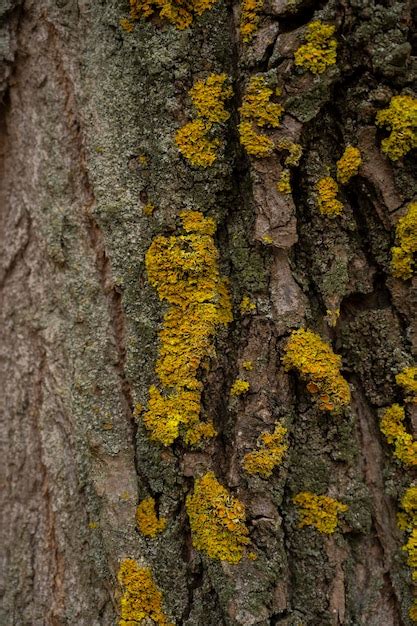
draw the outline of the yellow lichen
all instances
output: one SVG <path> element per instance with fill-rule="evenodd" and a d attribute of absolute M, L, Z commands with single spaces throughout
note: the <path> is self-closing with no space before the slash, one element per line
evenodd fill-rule
<path fill-rule="evenodd" d="M 194 548 L 205 553 L 212 558 L 233 563 L 239 562 L 244 554 L 245 546 L 249 543 L 248 532 L 245 523 L 245 508 L 243 504 L 229 493 L 217 480 L 213 472 L 209 472 L 195 481 L 194 492 L 186 497 L 186 508 L 189 518 Z"/>
<path fill-rule="evenodd" d="M 415 267 L 415 255 L 417 252 L 417 202 L 409 203 L 407 213 L 399 219 L 396 228 L 396 241 L 398 245 L 392 248 L 392 253 L 391 268 L 394 276 L 406 280 L 412 277 Z"/>
<path fill-rule="evenodd" d="M 280 177 L 277 183 L 276 187 L 279 192 L 285 194 L 291 194 L 290 172 L 289 169 L 283 169 L 280 175 Z"/>
<path fill-rule="evenodd" d="M 235 397 L 241 395 L 245 393 L 249 390 L 250 386 L 248 382 L 241 379 L 236 379 L 233 384 L 230 391 L 230 395 Z"/>
<path fill-rule="evenodd" d="M 242 368 L 248 371 L 254 370 L 253 369 L 253 361 L 249 360 L 246 360 L 242 362 Z"/>
<path fill-rule="evenodd" d="M 272 140 L 264 134 L 257 132 L 257 127 L 270 127 L 274 128 L 279 127 L 283 109 L 281 105 L 270 101 L 275 92 L 268 85 L 264 76 L 256 75 L 251 77 L 240 108 L 241 121 L 238 127 L 241 143 L 245 148 L 249 155 L 259 157 L 265 157 L 271 155 L 274 149 L 274 144 Z"/>
<path fill-rule="evenodd" d="M 159 236 L 155 238 L 146 255 L 146 265 L 150 284 L 157 289 L 160 299 L 169 302 L 169 307 L 165 314 L 163 327 L 159 334 L 160 346 L 156 369 L 160 381 L 165 389 L 163 394 L 156 386 L 150 387 L 148 409 L 143 418 L 146 427 L 150 432 L 151 438 L 169 446 L 180 434 L 188 443 L 197 443 L 202 436 L 214 436 L 215 430 L 211 424 L 196 428 L 200 423 L 200 411 L 202 384 L 197 377 L 202 363 L 212 352 L 211 342 L 217 327 L 232 320 L 231 306 L 226 281 L 220 274 L 218 266 L 218 254 L 212 235 L 215 230 L 215 221 L 205 217 L 199 212 L 187 211 L 180 214 L 186 235 L 169 236 Z"/>
<path fill-rule="evenodd" d="M 317 195 L 317 203 L 320 213 L 331 218 L 338 216 L 343 211 L 343 204 L 337 199 L 338 187 L 336 182 L 332 177 L 328 176 L 318 180 L 315 187 Z"/>
<path fill-rule="evenodd" d="M 157 517 L 154 498 L 148 497 L 141 501 L 136 510 L 136 520 L 139 531 L 146 537 L 154 538 L 166 528 L 166 519 Z"/>
<path fill-rule="evenodd" d="M 417 600 L 413 600 L 412 606 L 410 608 L 408 612 L 408 614 L 411 620 L 413 621 L 417 621 Z"/>
<path fill-rule="evenodd" d="M 122 561 L 118 573 L 118 580 L 123 589 L 123 594 L 121 598 L 119 626 L 133 626 L 147 619 L 160 626 L 173 626 L 165 616 L 162 605 L 162 594 L 155 582 L 151 570 L 145 567 L 140 567 L 134 559 L 127 558 Z"/>
<path fill-rule="evenodd" d="M 395 403 L 386 409 L 383 414 L 380 425 L 381 430 L 386 437 L 389 444 L 394 444 L 394 454 L 400 461 L 406 465 L 414 466 L 417 465 L 417 442 L 413 440 L 413 436 L 407 432 L 404 426 L 405 414 L 404 408 Z"/>
<path fill-rule="evenodd" d="M 405 367 L 401 372 L 396 375 L 396 383 L 404 389 L 406 393 L 406 401 L 417 402 L 417 366 Z"/>
<path fill-rule="evenodd" d="M 159 11 L 160 18 L 165 19 L 176 27 L 181 30 L 188 28 L 191 24 L 195 15 L 200 15 L 211 8 L 216 4 L 217 0 L 187 0 L 187 3 L 182 0 L 130 0 L 130 16 L 132 20 L 146 19 L 152 15 L 155 11 Z"/>
<path fill-rule="evenodd" d="M 340 309 L 338 306 L 337 308 L 333 308 L 329 309 L 326 310 L 326 316 L 325 318 L 330 327 L 335 327 L 340 316 Z"/>
<path fill-rule="evenodd" d="M 298 513 L 300 518 L 299 527 L 312 526 L 322 533 L 331 534 L 335 532 L 338 524 L 338 514 L 348 511 L 348 506 L 328 496 L 318 495 L 308 492 L 301 492 L 294 497 L 293 501 L 299 508 Z"/>
<path fill-rule="evenodd" d="M 270 156 L 274 149 L 274 144 L 272 140 L 265 135 L 257 132 L 251 122 L 242 122 L 238 124 L 238 129 L 241 143 L 249 155 L 258 157 L 260 158 Z"/>
<path fill-rule="evenodd" d="M 283 138 L 278 142 L 277 147 L 281 150 L 288 151 L 288 155 L 284 160 L 285 165 L 294 167 L 298 166 L 302 155 L 302 146 L 299 144 L 293 142 L 287 138 Z"/>
<path fill-rule="evenodd" d="M 211 122 L 223 122 L 230 118 L 230 113 L 225 110 L 224 105 L 225 101 L 230 98 L 233 94 L 231 87 L 227 85 L 227 74 L 211 74 L 204 80 L 198 80 L 189 92 L 192 101 L 197 111 L 198 117 Z"/>
<path fill-rule="evenodd" d="M 227 84 L 227 74 L 211 74 L 206 79 L 197 81 L 189 92 L 192 101 L 197 111 L 196 119 L 186 124 L 176 132 L 175 139 L 179 150 L 194 166 L 207 167 L 213 164 L 217 157 L 217 151 L 221 144 L 220 140 L 208 138 L 214 124 L 226 121 L 231 116 L 224 108 L 225 101 L 232 96 L 232 89 Z"/>
<path fill-rule="evenodd" d="M 362 161 L 360 150 L 358 148 L 351 146 L 347 146 L 341 158 L 337 162 L 337 178 L 341 184 L 347 184 L 353 176 L 357 174 Z"/>
<path fill-rule="evenodd" d="M 144 215 L 148 217 L 152 216 L 152 215 L 156 208 L 154 204 L 150 203 L 146 203 L 148 204 L 144 205 L 142 211 Z"/>
<path fill-rule="evenodd" d="M 337 410 L 349 404 L 350 400 L 350 392 L 349 385 L 340 373 L 341 357 L 333 352 L 332 348 L 317 334 L 309 330 L 301 329 L 293 331 L 287 342 L 283 359 L 284 366 L 288 370 L 293 368 L 297 369 L 303 378 L 308 380 L 307 389 L 314 397 L 320 409 L 330 411 Z"/>
<path fill-rule="evenodd" d="M 134 25 L 132 21 L 127 18 L 121 18 L 119 22 L 121 28 L 125 31 L 130 33 L 131 32 L 134 30 Z"/>
<path fill-rule="evenodd" d="M 242 0 L 241 6 L 240 25 L 240 34 L 243 42 L 246 43 L 250 42 L 258 28 L 259 22 L 259 14 L 263 7 L 263 0 Z"/>
<path fill-rule="evenodd" d="M 403 551 L 407 552 L 407 564 L 412 568 L 412 580 L 417 582 L 417 486 L 410 486 L 405 492 L 402 498 L 401 503 L 402 512 L 397 515 L 397 520 L 399 528 L 408 534 L 408 539 L 406 543 L 402 548 Z M 409 612 L 410 617 L 414 614 L 415 600 Z"/>
<path fill-rule="evenodd" d="M 283 111 L 283 107 L 279 104 L 270 101 L 274 93 L 273 89 L 269 87 L 264 76 L 260 75 L 256 75 L 251 77 L 243 98 L 242 105 L 239 110 L 242 120 L 250 120 L 260 127 L 266 126 L 275 128 L 280 126 L 280 122 Z"/>
<path fill-rule="evenodd" d="M 315 74 L 321 74 L 331 65 L 336 64 L 336 56 L 337 42 L 333 35 L 336 28 L 332 25 L 328 25 L 318 20 L 308 24 L 308 31 L 305 36 L 307 43 L 299 47 L 294 56 L 296 65 L 308 70 Z"/>
<path fill-rule="evenodd" d="M 281 423 L 277 423 L 273 432 L 263 432 L 260 436 L 258 445 L 259 449 L 246 454 L 243 460 L 243 468 L 250 474 L 258 474 L 267 479 L 271 475 L 274 468 L 281 463 L 288 446 L 284 441 L 287 430 Z"/>
<path fill-rule="evenodd" d="M 382 150 L 391 160 L 395 161 L 403 157 L 412 149 L 417 148 L 417 98 L 406 95 L 392 97 L 388 108 L 379 111 L 376 117 L 376 125 L 386 127 L 391 131 L 389 137 L 385 138 L 381 144 Z"/>
<path fill-rule="evenodd" d="M 239 307 L 242 314 L 246 314 L 251 313 L 251 312 L 256 310 L 256 304 L 248 297 L 250 296 L 245 295 L 242 299 Z"/>
<path fill-rule="evenodd" d="M 221 142 L 217 139 L 208 139 L 208 134 L 212 128 L 212 124 L 201 119 L 196 119 L 186 124 L 178 130 L 175 135 L 175 140 L 177 144 L 179 151 L 194 165 L 202 167 L 207 167 L 212 165 L 217 157 L 217 150 Z"/>

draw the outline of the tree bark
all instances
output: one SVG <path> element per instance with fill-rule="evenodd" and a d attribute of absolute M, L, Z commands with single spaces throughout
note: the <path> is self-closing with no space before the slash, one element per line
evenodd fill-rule
<path fill-rule="evenodd" d="M 116 577 L 122 560 L 130 557 L 152 569 L 169 621 L 178 625 L 335 625 L 398 626 L 412 623 L 408 614 L 414 592 L 396 516 L 404 490 L 412 484 L 413 472 L 398 462 L 379 427 L 382 408 L 404 400 L 394 376 L 417 356 L 416 277 L 406 281 L 392 277 L 390 262 L 396 224 L 417 192 L 415 150 L 394 162 L 380 150 L 387 131 L 375 125 L 375 116 L 398 94 L 412 95 L 416 85 L 416 7 L 414 1 L 332 0 L 326 2 L 266 0 L 253 41 L 244 45 L 239 35 L 239 4 L 220 0 L 183 31 L 156 16 L 135 22 L 130 32 L 119 25 L 129 14 L 128 0 L 3 0 L 0 4 L 1 175 L 0 346 L 2 461 L 2 548 L 0 624 L 6 626 L 117 625 L 122 591 Z M 218 434 L 203 447 L 194 449 L 178 440 L 170 447 L 151 441 L 136 405 L 147 406 L 160 344 L 158 337 L 166 307 L 148 281 L 144 258 L 155 236 L 179 233 L 179 212 L 197 210 L 216 219 L 221 274 L 229 278 L 235 320 L 217 332 L 214 351 L 200 377 L 204 385 L 202 411 L 213 420 Z M 210 558 L 193 547 L 185 501 L 197 478 L 209 470 L 245 506 L 251 546 L 257 557 L 232 564 Z M 250 159 L 238 139 L 239 110 L 249 78 L 261 73 L 282 87 L 283 120 L 278 132 L 303 146 L 301 164 L 291 169 L 292 195 L 282 196 L 275 187 L 283 163 L 281 155 Z M 282 359 L 289 334 L 298 327 L 310 328 L 328 340 L 343 359 L 342 373 L 351 386 L 350 408 L 335 416 L 317 409 L 299 374 L 285 370 Z M 223 136 L 225 147 L 211 168 L 193 167 L 177 150 L 174 133 L 194 116 L 188 92 L 196 80 L 213 73 L 227 73 L 234 91 Z M 334 220 L 319 214 L 313 188 L 326 167 L 333 168 L 348 143 L 359 147 L 363 162 L 358 175 L 339 190 L 344 213 Z M 294 65 L 294 53 L 303 43 L 307 24 L 315 18 L 336 25 L 337 63 L 318 76 L 301 70 Z M 245 474 L 241 459 L 280 418 L 288 424 L 289 449 L 270 479 Z M 332 496 L 349 507 L 335 534 L 325 535 L 310 527 L 300 528 L 293 496 L 303 491 Z M 166 530 L 151 541 L 138 532 L 134 515 L 139 502 L 152 495 L 167 520 Z M 243 373 L 250 392 L 231 399 L 230 387 Z M 257 305 L 248 315 L 240 313 L 239 304 L 246 295 Z M 417 412 L 410 408 L 408 430 L 417 434 Z M 142 211 L 149 202 L 156 207 L 151 217 Z M 242 371 L 243 361 L 253 361 L 253 370 Z"/>

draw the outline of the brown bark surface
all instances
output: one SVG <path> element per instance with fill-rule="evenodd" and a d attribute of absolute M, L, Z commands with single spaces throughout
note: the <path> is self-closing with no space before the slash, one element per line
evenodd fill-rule
<path fill-rule="evenodd" d="M 121 560 L 129 556 L 152 569 L 169 620 L 178 626 L 259 625 L 301 626 L 407 626 L 414 591 L 396 515 L 401 497 L 415 476 L 396 459 L 379 427 L 382 408 L 405 400 L 394 376 L 417 358 L 416 276 L 406 281 L 392 277 L 390 262 L 396 224 L 417 194 L 415 149 L 394 163 L 380 149 L 387 131 L 375 126 L 375 116 L 397 94 L 416 96 L 416 7 L 413 0 L 328 0 L 265 0 L 255 38 L 245 46 L 239 38 L 239 4 L 221 0 L 182 31 L 155 16 L 126 32 L 119 24 L 130 13 L 128 0 L 0 0 L 0 309 L 1 507 L 0 626 L 108 626 L 119 623 L 121 590 L 116 577 Z M 144 257 L 155 236 L 179 232 L 178 214 L 186 208 L 216 218 L 221 273 L 229 278 L 235 320 L 217 333 L 213 352 L 202 367 L 203 415 L 212 418 L 219 435 L 198 450 L 178 441 L 167 448 L 151 441 L 135 406 L 147 405 L 149 387 L 157 381 L 158 334 L 166 308 L 148 281 Z M 254 560 L 245 557 L 237 565 L 215 560 L 194 549 L 184 502 L 196 478 L 210 470 L 245 507 Z M 239 109 L 249 77 L 260 73 L 282 88 L 283 119 L 280 128 L 268 134 L 277 141 L 284 136 L 303 145 L 301 164 L 291 170 L 292 195 L 279 194 L 275 186 L 283 166 L 283 155 L 249 159 L 238 139 Z M 339 415 L 319 411 L 300 376 L 283 368 L 282 358 L 289 333 L 302 326 L 317 331 L 343 359 L 342 373 L 351 387 L 352 404 Z M 193 167 L 178 151 L 173 135 L 194 114 L 188 92 L 196 80 L 223 71 L 229 76 L 235 94 L 226 107 L 232 115 L 220 130 L 225 146 L 212 168 Z M 358 145 L 364 159 L 358 175 L 339 191 L 344 214 L 332 220 L 317 211 L 313 185 L 340 158 L 347 144 Z M 294 66 L 294 53 L 303 42 L 306 25 L 315 18 L 336 25 L 337 63 L 316 77 Z M 269 480 L 243 472 L 242 457 L 255 448 L 258 436 L 282 418 L 288 426 L 289 451 Z M 300 528 L 293 497 L 302 490 L 331 496 L 349 506 L 335 534 L 325 535 L 310 527 Z M 145 539 L 136 529 L 135 512 L 139 501 L 154 496 L 168 528 L 154 540 Z M 249 380 L 250 392 L 233 399 L 229 390 L 237 377 Z M 407 429 L 417 434 L 417 411 L 411 404 L 407 410 Z M 238 306 L 247 295 L 257 306 L 245 316 Z M 142 212 L 147 202 L 157 207 L 151 217 Z M 253 361 L 252 371 L 242 369 L 243 361 Z M 329 311 L 341 312 L 332 326 Z"/>

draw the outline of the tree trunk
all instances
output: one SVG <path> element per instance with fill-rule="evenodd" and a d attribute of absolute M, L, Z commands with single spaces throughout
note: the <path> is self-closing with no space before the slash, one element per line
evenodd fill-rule
<path fill-rule="evenodd" d="M 412 572 L 402 547 L 408 539 L 395 520 L 403 495 L 413 482 L 412 470 L 397 457 L 380 428 L 381 410 L 395 402 L 406 405 L 395 376 L 417 356 L 416 280 L 393 277 L 391 258 L 397 223 L 417 193 L 415 150 L 394 159 L 381 148 L 390 128 L 375 121 L 396 95 L 413 96 L 417 68 L 414 0 L 328 0 L 265 0 L 254 36 L 242 43 L 238 3 L 216 2 L 182 30 L 155 11 L 141 20 L 129 16 L 129 0 L 1 0 L 0 4 L 1 44 L 1 225 L 0 280 L 1 310 L 2 508 L 1 626 L 130 625 L 120 608 L 126 589 L 118 572 L 127 558 L 151 570 L 167 622 L 179 625 L 338 625 L 395 626 L 411 624 Z M 187 209 L 215 219 L 219 275 L 227 277 L 234 321 L 217 325 L 197 374 L 202 387 L 201 416 L 213 423 L 218 435 L 199 445 L 187 445 L 182 436 L 167 446 L 152 439 L 145 423 L 152 384 L 165 393 L 156 369 L 161 347 L 160 332 L 170 305 L 150 282 L 147 252 L 153 242 L 186 237 L 178 215 Z M 237 563 L 213 557 L 198 547 L 191 531 L 188 498 L 207 471 L 244 505 L 250 543 Z M 318 406 L 301 372 L 282 363 L 291 335 L 298 327 L 315 331 L 343 360 L 341 373 L 350 385 L 351 403 L 338 412 Z M 208 126 L 219 142 L 214 163 L 206 167 L 191 164 L 175 142 L 176 131 L 197 116 L 189 92 L 198 80 L 225 73 L 234 93 L 224 104 L 230 118 Z M 274 141 L 276 151 L 263 158 L 251 156 L 238 139 L 250 77 L 261 75 L 271 87 L 270 101 L 283 106 L 279 128 L 258 123 L 256 131 Z M 340 216 L 323 215 L 317 207 L 317 180 L 335 173 L 336 163 L 347 145 L 358 146 L 363 160 L 357 175 L 339 187 Z M 312 20 L 334 25 L 338 59 L 316 73 L 294 62 Z M 321 532 L 311 524 L 303 525 L 294 497 L 301 492 L 329 496 L 347 506 L 334 532 Z M 270 477 L 245 472 L 243 460 L 248 452 L 262 448 L 261 433 L 272 432 L 276 423 L 285 424 L 288 449 Z M 135 519 L 137 504 L 152 496 L 167 526 L 153 539 L 142 534 Z M 302 146 L 302 160 L 290 167 L 292 194 L 276 189 L 286 159 L 285 139 Z M 417 411 L 407 403 L 407 432 L 417 429 Z M 246 393 L 229 393 L 236 379 L 250 383 Z"/>

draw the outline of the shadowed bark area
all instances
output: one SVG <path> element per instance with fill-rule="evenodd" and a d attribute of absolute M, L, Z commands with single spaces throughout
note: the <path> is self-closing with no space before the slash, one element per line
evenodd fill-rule
<path fill-rule="evenodd" d="M 123 559 L 131 558 L 152 570 L 168 621 L 179 626 L 268 626 L 409 626 L 414 591 L 406 554 L 401 549 L 407 539 L 395 521 L 402 496 L 415 477 L 394 455 L 379 427 L 382 409 L 405 398 L 394 377 L 407 365 L 413 365 L 417 350 L 416 279 L 393 278 L 390 265 L 396 225 L 417 193 L 415 149 L 395 162 L 381 151 L 381 142 L 390 132 L 376 125 L 376 116 L 398 94 L 416 97 L 416 9 L 412 1 L 332 0 L 325 2 L 266 0 L 253 39 L 243 45 L 239 32 L 239 4 L 219 1 L 182 31 L 156 15 L 122 29 L 120 20 L 129 16 L 128 0 L 6 0 L 0 4 L 0 257 L 1 511 L 0 624 L 6 626 L 108 626 L 119 623 L 122 590 L 116 577 Z M 147 407 L 160 345 L 158 337 L 167 307 L 149 283 L 145 255 L 155 237 L 179 235 L 183 210 L 199 211 L 216 220 L 220 275 L 228 277 L 234 322 L 218 327 L 212 352 L 202 361 L 198 376 L 203 384 L 201 415 L 214 423 L 218 435 L 200 447 L 187 446 L 180 438 L 167 447 L 150 440 L 139 405 Z M 185 504 L 197 478 L 210 471 L 245 506 L 251 546 L 237 564 L 213 559 L 194 548 Z M 339 413 L 320 410 L 297 372 L 285 370 L 282 360 L 290 333 L 301 326 L 316 331 L 342 358 L 342 374 L 351 386 L 351 403 Z M 179 152 L 174 133 L 196 115 L 188 92 L 196 81 L 212 74 L 226 73 L 234 95 L 225 105 L 231 117 L 212 131 L 222 144 L 212 167 L 192 166 Z M 279 128 L 257 128 L 276 143 L 290 141 L 303 147 L 299 164 L 290 167 L 291 193 L 276 189 L 288 152 L 283 148 L 264 158 L 249 157 L 239 140 L 240 109 L 251 77 L 258 75 L 279 91 L 275 98 L 284 108 Z M 316 75 L 294 64 L 294 53 L 305 43 L 306 27 L 314 19 L 336 26 L 337 61 Z M 363 160 L 357 175 L 339 188 L 342 213 L 331 220 L 317 209 L 316 181 L 336 173 L 336 163 L 348 145 L 358 146 Z M 270 478 L 246 473 L 241 463 L 263 432 L 272 432 L 278 420 L 288 428 L 288 450 Z M 293 497 L 305 491 L 334 498 L 348 506 L 333 535 L 301 524 Z M 150 496 L 167 525 L 155 538 L 144 537 L 135 526 L 136 506 Z M 416 435 L 417 411 L 413 403 L 407 404 L 407 431 Z M 235 396 L 229 393 L 236 378 L 249 381 L 249 392 Z M 245 297 L 254 305 L 244 312 L 240 305 Z"/>

